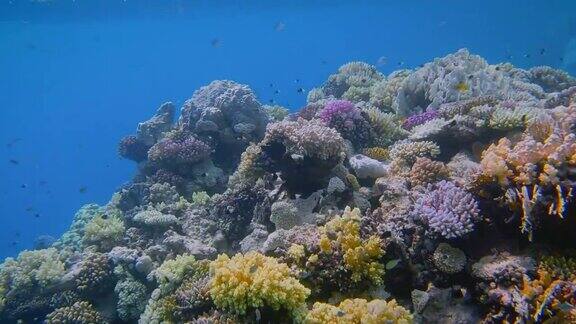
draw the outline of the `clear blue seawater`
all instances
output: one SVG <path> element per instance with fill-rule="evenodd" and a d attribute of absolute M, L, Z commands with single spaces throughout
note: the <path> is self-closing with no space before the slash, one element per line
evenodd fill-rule
<path fill-rule="evenodd" d="M 76 210 L 89 201 L 104 204 L 119 185 L 129 180 L 135 171 L 135 163 L 117 158 L 116 144 L 122 136 L 134 132 L 137 122 L 147 119 L 162 102 L 173 101 L 179 106 L 199 87 L 217 79 L 230 79 L 250 85 L 264 104 L 272 101 L 295 110 L 304 105 L 306 90 L 321 83 L 344 62 L 360 60 L 375 64 L 385 73 L 401 68 L 411 68 L 464 47 L 486 58 L 490 63 L 507 61 L 524 68 L 539 65 L 550 65 L 576 75 L 576 1 L 567 0 L 403 1 L 195 1 L 1 0 L 0 13 L 0 257 L 12 256 L 22 249 L 31 248 L 36 237 L 44 234 L 59 236 L 69 225 Z"/>

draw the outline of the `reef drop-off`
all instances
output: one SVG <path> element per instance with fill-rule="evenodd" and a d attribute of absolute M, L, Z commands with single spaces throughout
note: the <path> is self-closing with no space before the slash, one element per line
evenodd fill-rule
<path fill-rule="evenodd" d="M 576 205 L 573 191 L 576 183 L 576 79 L 551 67 L 517 68 L 508 63 L 491 64 L 464 49 L 412 70 L 402 70 L 385 75 L 363 61 L 344 64 L 322 85 L 309 91 L 307 105 L 293 114 L 283 107 L 262 105 L 248 85 L 220 79 L 196 90 L 175 121 L 176 107 L 167 102 L 119 143 L 118 154 L 137 163 L 138 172 L 132 181 L 119 189 L 105 206 L 87 205 L 78 210 L 68 231 L 47 248 L 21 252 L 17 258 L 7 258 L 0 267 L 0 322 L 93 323 L 488 323 L 576 323 L 576 240 Z"/>

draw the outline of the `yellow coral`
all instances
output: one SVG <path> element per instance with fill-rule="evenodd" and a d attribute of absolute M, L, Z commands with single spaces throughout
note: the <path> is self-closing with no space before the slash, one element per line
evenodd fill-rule
<path fill-rule="evenodd" d="M 289 257 L 290 257 L 297 262 L 301 261 L 305 256 L 305 249 L 303 245 L 297 244 L 292 244 L 288 250 L 287 252 Z"/>
<path fill-rule="evenodd" d="M 245 314 L 249 308 L 256 308 L 268 306 L 275 310 L 282 308 L 292 312 L 295 317 L 304 305 L 306 299 L 310 293 L 309 289 L 303 286 L 293 275 L 290 269 L 286 264 L 280 263 L 274 258 L 265 256 L 253 251 L 244 255 L 237 254 L 231 258 L 223 254 L 210 264 L 210 269 L 212 276 L 210 293 L 216 306 L 220 308 L 226 309 L 238 314 Z"/>
<path fill-rule="evenodd" d="M 403 324 L 412 323 L 413 319 L 412 315 L 403 307 L 398 305 L 394 299 L 389 302 L 378 299 L 373 300 L 369 302 L 364 299 L 346 299 L 340 303 L 339 307 L 319 302 L 315 303 L 312 310 L 306 315 L 305 324 L 369 324 L 388 323 Z"/>
<path fill-rule="evenodd" d="M 320 243 L 321 251 L 328 253 L 332 250 L 332 244 L 341 250 L 346 268 L 352 272 L 352 281 L 357 282 L 365 278 L 367 278 L 377 285 L 382 283 L 382 277 L 384 273 L 384 268 L 382 264 L 378 262 L 383 253 L 380 243 L 380 238 L 374 235 L 363 241 L 360 236 L 360 226 L 361 214 L 358 208 L 352 209 L 347 206 L 342 216 L 337 216 L 321 228 L 321 234 Z"/>

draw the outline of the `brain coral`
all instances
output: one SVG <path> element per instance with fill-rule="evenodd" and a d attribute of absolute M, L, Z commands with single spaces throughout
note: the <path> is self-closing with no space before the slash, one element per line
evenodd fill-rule
<path fill-rule="evenodd" d="M 457 186 L 452 182 L 445 181 L 443 180 L 434 185 L 429 185 L 427 190 L 415 203 L 413 212 L 415 216 L 423 220 L 429 227 L 430 232 L 448 239 L 460 237 L 472 231 L 474 227 L 474 223 L 479 220 L 479 212 L 478 205 L 472 195 L 465 190 Z"/>
<path fill-rule="evenodd" d="M 213 274 L 210 292 L 216 307 L 227 309 L 237 314 L 245 314 L 249 308 L 256 308 L 268 306 L 275 310 L 282 308 L 294 313 L 298 311 L 304 304 L 306 299 L 310 293 L 309 289 L 300 284 L 286 264 L 280 263 L 275 259 L 256 252 L 250 252 L 244 255 L 237 254 L 231 258 L 225 255 L 221 255 L 211 263 L 211 273 Z"/>

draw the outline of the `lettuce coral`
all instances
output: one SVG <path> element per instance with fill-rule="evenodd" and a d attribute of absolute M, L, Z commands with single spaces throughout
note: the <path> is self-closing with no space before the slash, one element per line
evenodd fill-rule
<path fill-rule="evenodd" d="M 267 306 L 275 310 L 285 309 L 296 315 L 305 304 L 306 299 L 311 291 L 300 283 L 286 264 L 280 263 L 275 259 L 256 252 L 250 252 L 244 255 L 237 254 L 231 258 L 225 255 L 221 255 L 210 265 L 212 276 L 210 293 L 216 306 L 240 314 L 245 314 L 249 309 Z"/>

